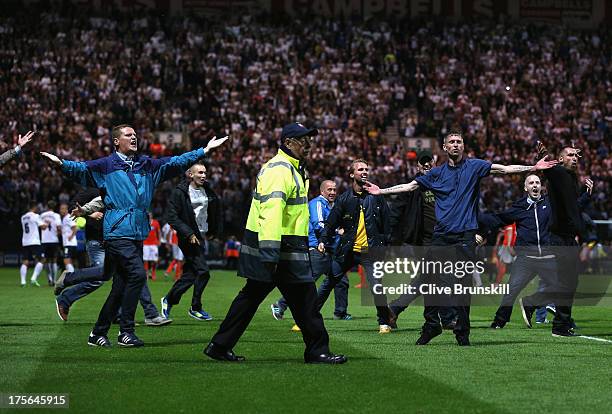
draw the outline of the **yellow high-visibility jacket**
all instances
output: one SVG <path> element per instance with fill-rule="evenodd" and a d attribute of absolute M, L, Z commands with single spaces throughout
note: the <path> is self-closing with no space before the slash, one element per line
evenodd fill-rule
<path fill-rule="evenodd" d="M 240 249 L 240 254 L 238 275 L 257 280 L 271 282 L 280 276 L 286 282 L 308 282 L 312 280 L 308 248 L 308 225 L 309 221 L 308 198 L 309 181 L 305 176 L 305 172 L 300 172 L 299 161 L 279 148 L 278 154 L 263 165 L 257 177 L 257 181 L 247 221 L 244 239 Z M 276 276 L 270 275 L 262 262 L 278 263 Z"/>

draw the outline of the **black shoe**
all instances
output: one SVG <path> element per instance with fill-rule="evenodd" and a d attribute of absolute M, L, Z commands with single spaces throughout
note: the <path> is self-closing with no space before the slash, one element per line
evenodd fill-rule
<path fill-rule="evenodd" d="M 443 330 L 451 330 L 451 331 L 455 329 L 456 325 L 456 320 L 454 320 L 446 324 L 443 324 L 442 326 Z"/>
<path fill-rule="evenodd" d="M 428 344 L 431 340 L 442 333 L 442 329 L 438 329 L 440 330 L 422 330 L 421 334 L 417 341 L 416 340 L 416 345 L 424 345 Z"/>
<path fill-rule="evenodd" d="M 388 325 L 393 329 L 398 329 L 397 322 L 397 318 L 398 318 L 397 314 L 394 309 L 391 308 L 393 307 L 388 307 L 389 316 L 389 320 Z"/>
<path fill-rule="evenodd" d="M 100 347 L 111 347 L 111 343 L 107 337 L 105 336 L 100 335 L 96 335 L 91 332 L 88 339 L 88 344 L 89 346 Z"/>
<path fill-rule="evenodd" d="M 522 315 L 525 323 L 528 328 L 532 328 L 532 323 L 531 321 L 534 311 L 535 313 L 536 307 L 532 306 L 525 306 L 523 302 L 523 298 L 519 299 L 519 305 L 521 309 Z"/>
<path fill-rule="evenodd" d="M 328 353 L 312 357 L 305 357 L 305 363 L 312 364 L 343 364 L 347 362 L 348 358 L 344 355 L 337 355 L 332 353 Z"/>
<path fill-rule="evenodd" d="M 572 331 L 576 329 L 579 329 L 576 324 L 573 318 L 570 318 L 570 330 L 572 330 Z"/>
<path fill-rule="evenodd" d="M 505 327 L 506 322 L 498 321 L 499 320 L 495 320 L 491 323 L 490 328 L 495 329 L 501 329 Z"/>
<path fill-rule="evenodd" d="M 133 333 L 125 332 L 127 333 L 120 333 L 118 336 L 118 345 L 125 347 L 140 347 L 144 346 L 144 342 L 141 340 Z"/>
<path fill-rule="evenodd" d="M 552 332 L 552 336 L 555 337 L 572 337 L 579 336 L 571 329 L 563 330 L 565 329 L 553 329 Z"/>
<path fill-rule="evenodd" d="M 459 346 L 471 346 L 469 339 L 469 336 L 465 335 L 461 336 L 456 336 L 456 339 Z"/>
<path fill-rule="evenodd" d="M 233 350 L 225 350 L 219 346 L 211 342 L 210 342 L 204 350 L 203 353 L 209 357 L 213 359 L 221 361 L 236 362 L 240 362 L 245 360 L 245 356 L 239 356 L 234 354 Z"/>

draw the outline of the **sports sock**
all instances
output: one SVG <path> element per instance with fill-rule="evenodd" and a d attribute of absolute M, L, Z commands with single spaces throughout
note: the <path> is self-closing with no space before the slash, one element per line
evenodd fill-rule
<path fill-rule="evenodd" d="M 169 265 L 167 269 L 166 268 L 166 273 L 170 273 L 172 270 L 176 265 L 177 261 L 176 260 L 172 260 Z"/>
<path fill-rule="evenodd" d="M 46 263 L 45 265 L 45 269 L 47 273 L 47 277 L 49 282 L 52 283 L 55 281 L 55 274 L 53 271 L 53 265 L 50 263 Z"/>
<path fill-rule="evenodd" d="M 39 275 L 42 271 L 43 269 L 43 265 L 41 262 L 37 262 L 35 266 L 34 271 L 32 275 L 31 281 L 37 281 L 37 279 Z"/>
<path fill-rule="evenodd" d="M 24 285 L 26 284 L 27 266 L 24 264 L 22 264 L 20 268 L 20 272 L 21 284 Z"/>

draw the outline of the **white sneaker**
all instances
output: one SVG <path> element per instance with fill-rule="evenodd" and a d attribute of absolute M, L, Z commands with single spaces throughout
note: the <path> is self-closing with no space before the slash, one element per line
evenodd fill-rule
<path fill-rule="evenodd" d="M 383 325 L 379 325 L 379 333 L 382 334 L 387 334 L 391 333 L 392 330 L 390 326 L 385 324 L 381 324 Z"/>
<path fill-rule="evenodd" d="M 150 326 L 161 326 L 169 324 L 173 322 L 173 320 L 171 319 L 165 318 L 161 316 L 158 316 L 152 319 L 145 319 L 145 325 Z"/>

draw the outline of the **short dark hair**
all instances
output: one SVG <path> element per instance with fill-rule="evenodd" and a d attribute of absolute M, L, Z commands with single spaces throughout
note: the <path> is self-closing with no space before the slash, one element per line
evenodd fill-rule
<path fill-rule="evenodd" d="M 206 168 L 206 165 L 204 161 L 203 160 L 199 160 L 190 166 L 188 170 L 191 170 L 192 167 L 197 166 L 201 166 Z"/>
<path fill-rule="evenodd" d="M 47 206 L 49 210 L 56 210 L 54 209 L 58 206 L 57 205 L 56 201 L 53 200 L 49 200 L 51 201 L 48 201 Z"/>
<path fill-rule="evenodd" d="M 460 130 L 451 130 L 445 135 L 444 139 L 444 143 L 446 143 L 450 136 L 458 136 L 462 138 L 463 140 L 462 133 Z"/>
<path fill-rule="evenodd" d="M 202 166 L 206 168 L 206 165 L 204 161 L 202 160 L 198 160 L 188 168 L 185 172 L 185 177 L 189 178 L 189 174 L 191 173 L 191 169 L 195 166 Z"/>
<path fill-rule="evenodd" d="M 120 124 L 114 127 L 113 126 L 111 135 L 113 140 L 120 137 L 121 135 L 121 130 L 124 128 L 132 128 L 132 126 L 128 124 Z"/>
<path fill-rule="evenodd" d="M 578 154 L 579 157 L 581 157 L 580 155 L 581 149 L 574 147 L 576 146 L 570 145 L 566 145 L 562 147 L 560 152 L 559 153 L 559 157 L 567 155 L 566 154 L 568 149 L 569 150 L 576 150 Z"/>
<path fill-rule="evenodd" d="M 352 161 L 347 170 L 348 174 L 350 174 L 353 172 L 354 168 L 355 165 L 359 163 L 363 163 L 369 166 L 368 162 L 365 159 L 359 158 Z"/>

